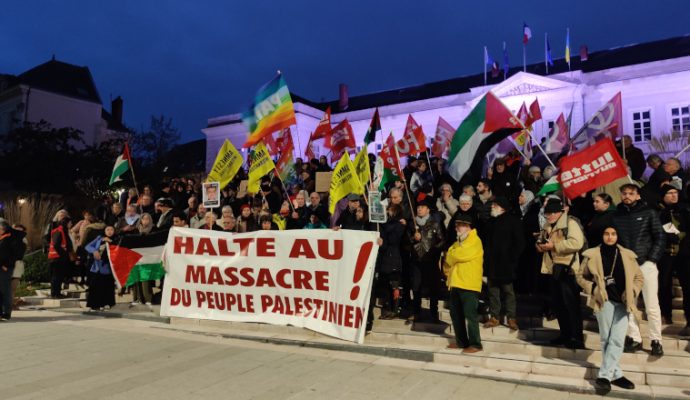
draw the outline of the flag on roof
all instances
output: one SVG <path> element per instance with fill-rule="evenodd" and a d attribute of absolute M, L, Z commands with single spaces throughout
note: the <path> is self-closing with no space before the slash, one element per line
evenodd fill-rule
<path fill-rule="evenodd" d="M 565 60 L 569 66 L 570 68 L 570 61 L 571 63 L 570 54 L 570 47 L 569 32 L 569 28 L 567 28 L 566 42 L 565 51 Z"/>
<path fill-rule="evenodd" d="M 523 44 L 527 44 L 529 40 L 532 36 L 532 33 L 530 28 L 527 24 L 523 22 Z"/>
<path fill-rule="evenodd" d="M 545 52 L 545 59 L 549 66 L 553 66 L 554 65 L 552 57 L 550 45 L 548 39 L 548 37 L 546 37 Z"/>

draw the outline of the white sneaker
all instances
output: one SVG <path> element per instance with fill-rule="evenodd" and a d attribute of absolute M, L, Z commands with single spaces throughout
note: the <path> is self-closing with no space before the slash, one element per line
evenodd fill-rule
<path fill-rule="evenodd" d="M 109 305 L 105 305 L 104 308 L 105 312 L 106 311 L 110 310 L 111 307 Z"/>
<path fill-rule="evenodd" d="M 152 303 L 150 302 L 148 302 L 144 304 L 150 309 L 151 311 L 152 309 Z"/>
<path fill-rule="evenodd" d="M 141 303 L 137 301 L 133 301 L 132 303 L 131 301 L 130 307 L 132 307 L 140 305 Z"/>

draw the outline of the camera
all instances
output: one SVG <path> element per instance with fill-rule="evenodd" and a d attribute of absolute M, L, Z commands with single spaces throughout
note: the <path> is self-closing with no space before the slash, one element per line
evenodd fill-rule
<path fill-rule="evenodd" d="M 544 238 L 539 238 L 536 240 L 536 244 L 542 245 L 548 243 L 548 240 Z"/>

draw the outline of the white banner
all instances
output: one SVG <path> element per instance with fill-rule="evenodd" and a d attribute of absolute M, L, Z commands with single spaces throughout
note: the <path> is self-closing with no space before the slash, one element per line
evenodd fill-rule
<path fill-rule="evenodd" d="M 363 344 L 375 263 L 378 250 L 378 232 L 317 230 L 263 231 L 239 234 L 175 227 L 170 230 L 164 256 L 167 271 L 161 307 L 162 316 L 245 322 L 256 322 L 303 327 L 328 335 Z"/>

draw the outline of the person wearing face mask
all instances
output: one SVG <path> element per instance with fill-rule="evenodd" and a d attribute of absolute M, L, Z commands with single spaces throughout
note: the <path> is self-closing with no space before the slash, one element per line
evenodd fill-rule
<path fill-rule="evenodd" d="M 516 278 L 519 258 L 525 246 L 525 241 L 522 223 L 519 217 L 511 212 L 511 206 L 507 197 L 497 196 L 492 204 L 491 212 L 492 220 L 488 226 L 486 238 L 484 242 L 486 249 L 486 274 L 488 281 L 491 318 L 484 324 L 484 328 L 492 328 L 499 325 L 504 315 L 507 319 L 507 325 L 513 332 L 518 330 L 516 311 L 516 299 L 513 284 Z"/>
<path fill-rule="evenodd" d="M 468 215 L 460 215 L 455 221 L 455 229 L 457 236 L 457 240 L 446 253 L 443 267 L 450 293 L 449 297 L 451 318 L 455 335 L 455 341 L 449 344 L 448 348 L 455 349 L 462 348 L 464 353 L 475 353 L 482 350 L 477 311 L 479 297 L 482 286 L 483 264 L 483 250 L 482 243 L 473 227 L 473 221 Z"/>
<path fill-rule="evenodd" d="M 560 199 L 549 199 L 544 208 L 545 223 L 536 244 L 537 251 L 543 253 L 541 273 L 550 276 L 549 283 L 549 289 L 551 296 L 550 305 L 557 317 L 560 333 L 558 337 L 551 341 L 551 345 L 562 345 L 574 349 L 584 349 L 583 323 L 580 306 L 579 288 L 575 280 L 575 272 L 579 270 L 579 257 L 578 253 L 584 245 L 584 235 L 578 223 L 568 216 Z"/>
<path fill-rule="evenodd" d="M 618 236 L 616 228 L 610 225 L 603 229 L 601 244 L 584 252 L 581 271 L 576 274 L 577 281 L 588 297 L 587 305 L 594 311 L 597 319 L 601 341 L 602 361 L 595 384 L 600 389 L 606 392 L 610 391 L 612 384 L 625 389 L 635 389 L 635 384 L 623 376 L 620 361 L 623 352 L 629 314 L 639 314 L 636 305 L 638 296 L 642 289 L 644 278 L 636 260 L 636 254 L 618 244 Z"/>

